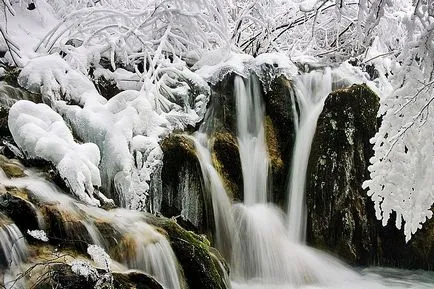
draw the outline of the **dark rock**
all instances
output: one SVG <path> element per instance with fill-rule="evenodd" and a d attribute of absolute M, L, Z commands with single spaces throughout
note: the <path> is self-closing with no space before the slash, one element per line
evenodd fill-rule
<path fill-rule="evenodd" d="M 235 136 L 236 134 L 237 121 L 236 116 L 236 101 L 234 95 L 234 80 L 235 74 L 227 74 L 223 79 L 212 87 L 210 99 L 210 105 L 205 120 L 208 125 L 206 128 L 207 133 L 218 132 L 228 132 Z"/>
<path fill-rule="evenodd" d="M 108 100 L 115 96 L 116 95 L 122 91 L 118 88 L 116 81 L 113 79 L 107 79 L 102 75 L 95 80 L 94 81 L 95 86 L 100 94 L 105 98 Z"/>
<path fill-rule="evenodd" d="M 366 190 L 362 190 L 362 183 L 370 176 L 367 168 L 369 164 L 369 159 L 373 154 L 372 146 L 369 142 L 370 138 L 374 136 L 377 130 L 377 113 L 379 106 L 379 98 L 365 85 L 354 85 L 348 88 L 335 91 L 327 97 L 323 110 L 319 117 L 310 155 L 306 185 L 308 216 L 307 240 L 309 244 L 333 252 L 353 264 L 366 264 L 373 260 L 377 249 L 376 230 L 377 222 L 373 213 L 373 202 L 368 198 Z"/>
<path fill-rule="evenodd" d="M 271 200 L 278 205 L 283 206 L 286 198 L 286 185 L 291 163 L 291 157 L 295 139 L 295 133 L 294 124 L 296 117 L 294 109 L 296 107 L 295 98 L 291 82 L 283 76 L 280 76 L 271 81 L 270 90 L 264 93 L 264 98 L 266 114 L 265 123 L 267 143 L 271 163 L 272 185 Z"/>
<path fill-rule="evenodd" d="M 164 155 L 163 160 L 162 177 L 162 192 L 160 192 L 161 202 L 159 212 L 167 217 L 181 216 L 182 225 L 187 228 L 200 232 L 204 232 L 208 230 L 208 225 L 213 223 L 211 218 L 212 212 L 207 212 L 207 208 L 206 204 L 211 202 L 204 188 L 200 164 L 197 158 L 195 150 L 194 142 L 185 135 L 172 134 L 164 140 L 161 145 Z"/>
<path fill-rule="evenodd" d="M 27 197 L 28 192 L 23 189 L 11 188 L 7 188 L 7 193 L 0 193 L 0 211 L 8 216 L 17 226 L 21 232 L 27 232 L 27 230 L 32 230 L 39 229 L 37 209 L 32 203 L 27 200 L 28 196 Z"/>
<path fill-rule="evenodd" d="M 219 173 L 223 180 L 226 190 L 232 199 L 239 200 L 243 200 L 243 180 L 238 142 L 234 135 L 228 132 L 216 132 L 211 136 L 212 150 L 212 160 L 214 166 Z"/>
<path fill-rule="evenodd" d="M 202 237 L 190 231 L 187 231 L 180 226 L 173 219 L 158 218 L 150 216 L 148 222 L 165 231 L 167 235 L 176 256 L 183 270 L 189 289 L 222 289 L 230 287 L 226 283 L 226 278 L 228 271 L 226 263 L 217 251 L 211 247 L 209 241 L 204 237 Z"/>
<path fill-rule="evenodd" d="M 73 211 L 63 210 L 55 204 L 43 204 L 41 210 L 46 226 L 46 232 L 51 244 L 74 249 L 81 253 L 86 253 L 88 245 L 93 243 L 92 239 L 86 227 L 82 221 L 82 217 L 77 214 Z"/>
<path fill-rule="evenodd" d="M 379 106 L 378 97 L 365 85 L 354 85 L 346 89 L 338 90 L 329 95 L 325 102 L 324 109 L 319 118 L 316 133 L 313 141 L 309 163 L 306 187 L 307 197 L 308 217 L 307 240 L 310 245 L 335 253 L 349 263 L 359 265 L 377 265 L 399 267 L 410 269 L 434 269 L 434 220 L 428 220 L 421 229 L 416 232 L 410 241 L 406 244 L 403 229 L 399 230 L 394 226 L 396 215 L 392 214 L 387 226 L 383 227 L 380 221 L 376 220 L 373 202 L 362 188 L 363 181 L 369 178 L 368 164 L 369 160 L 373 155 L 373 148 L 369 141 L 375 134 L 378 127 L 377 113 Z"/>
<path fill-rule="evenodd" d="M 76 274 L 72 271 L 70 266 L 66 264 L 57 264 L 49 267 L 49 269 L 45 274 L 45 278 L 39 278 L 40 281 L 31 288 L 38 289 L 53 288 L 64 289 L 74 289 L 78 288 L 83 289 L 94 289 L 97 281 Z M 109 288 L 123 289 L 137 288 L 138 289 L 163 289 L 163 287 L 152 277 L 144 273 L 137 271 L 131 271 L 123 273 L 115 272 L 112 273 L 113 279 L 113 287 Z M 100 275 L 104 273 L 103 271 L 99 270 Z M 103 287 L 106 288 L 110 287 Z"/>

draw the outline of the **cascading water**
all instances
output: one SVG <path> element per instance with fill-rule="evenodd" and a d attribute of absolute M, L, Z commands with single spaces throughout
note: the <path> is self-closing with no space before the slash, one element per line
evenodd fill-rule
<path fill-rule="evenodd" d="M 126 256 L 124 260 L 120 260 L 127 268 L 143 270 L 154 277 L 166 288 L 173 289 L 181 289 L 184 282 L 178 268 L 178 263 L 174 253 L 167 239 L 153 227 L 148 224 L 140 212 L 123 209 L 115 209 L 108 211 L 98 208 L 86 206 L 66 195 L 54 184 L 46 180 L 40 172 L 26 169 L 26 176 L 14 179 L 8 179 L 0 168 L 0 183 L 5 186 L 24 188 L 31 192 L 33 198 L 37 199 L 39 204 L 47 203 L 51 206 L 55 205 L 60 214 L 64 213 L 83 225 L 92 242 L 110 252 L 110 250 L 95 222 L 103 220 L 111 226 L 124 237 L 125 246 L 121 246 L 122 256 Z M 1 249 L 7 257 L 3 259 L 0 251 L 0 260 L 6 260 L 14 264 L 21 264 L 26 255 L 26 241 L 14 223 L 0 228 L 0 241 Z M 73 226 L 69 227 L 69 222 L 66 222 L 67 231 L 71 234 L 75 234 Z M 10 276 L 17 276 L 17 272 L 13 272 Z M 44 223 L 39 225 L 44 228 Z M 83 235 L 77 231 L 78 235 Z"/>
<path fill-rule="evenodd" d="M 236 104 L 237 124 L 237 134 L 244 184 L 244 202 L 247 206 L 259 203 L 266 203 L 267 199 L 267 185 L 269 161 L 265 138 L 264 117 L 265 107 L 263 101 L 261 84 L 259 80 L 256 76 L 252 76 L 246 80 L 239 76 L 235 76 L 234 83 Z"/>
<path fill-rule="evenodd" d="M 234 238 L 233 233 L 233 229 L 234 225 L 232 216 L 230 212 L 231 210 L 231 203 L 227 195 L 222 181 L 217 171 L 213 166 L 210 152 L 207 146 L 207 136 L 203 133 L 196 133 L 193 138 L 204 181 L 205 188 L 211 193 L 212 208 L 214 217 L 215 233 L 215 245 L 226 258 L 230 260 L 232 243 Z"/>
<path fill-rule="evenodd" d="M 296 126 L 296 136 L 290 173 L 290 179 L 287 194 L 289 196 L 288 205 L 288 230 L 290 238 L 295 242 L 304 242 L 305 238 L 306 222 L 305 185 L 306 175 L 312 141 L 316 128 L 317 120 L 322 110 L 325 98 L 332 90 L 332 71 L 328 68 L 323 71 L 314 71 L 297 77 L 294 84 L 299 108 L 298 126 Z"/>

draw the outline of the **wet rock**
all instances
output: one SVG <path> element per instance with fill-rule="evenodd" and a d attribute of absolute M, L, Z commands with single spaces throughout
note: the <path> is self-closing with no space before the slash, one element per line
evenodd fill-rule
<path fill-rule="evenodd" d="M 64 210 L 59 207 L 55 204 L 43 204 L 41 210 L 45 222 L 47 235 L 51 244 L 67 248 L 71 248 L 85 254 L 87 251 L 88 244 L 92 244 L 94 243 L 83 221 L 83 218 L 72 211 Z"/>
<path fill-rule="evenodd" d="M 6 188 L 7 192 L 0 192 L 0 211 L 8 216 L 17 226 L 22 233 L 27 232 L 27 230 L 32 230 L 39 229 L 39 225 L 38 218 L 37 209 L 28 199 L 26 190 L 14 188 Z"/>
<path fill-rule="evenodd" d="M 23 166 L 18 162 L 13 160 L 11 160 L 6 157 L 2 155 L 0 155 L 0 167 L 8 178 L 17 178 L 27 176 L 25 175 Z"/>
<path fill-rule="evenodd" d="M 353 264 L 367 264 L 373 260 L 377 251 L 377 242 L 376 233 L 377 221 L 373 212 L 373 203 L 368 197 L 366 191 L 362 189 L 362 183 L 370 176 L 367 168 L 369 164 L 369 159 L 373 154 L 372 145 L 368 142 L 375 134 L 378 128 L 377 119 L 377 113 L 379 106 L 379 98 L 365 85 L 354 85 L 348 88 L 335 91 L 327 97 L 323 110 L 319 117 L 310 155 L 306 185 L 308 216 L 307 240 L 310 245 L 333 252 Z"/>
<path fill-rule="evenodd" d="M 296 114 L 296 107 L 295 98 L 291 82 L 283 76 L 279 76 L 272 81 L 269 90 L 264 93 L 264 98 L 266 114 L 265 121 L 266 134 L 268 150 L 271 162 L 272 184 L 271 200 L 278 205 L 283 206 L 286 198 L 286 184 L 291 164 L 291 157 L 295 139 L 295 134 L 294 123 L 297 118 Z"/>
<path fill-rule="evenodd" d="M 200 164 L 197 158 L 193 141 L 184 135 L 172 134 L 163 141 L 161 145 L 164 154 L 163 161 L 163 165 L 161 177 L 162 181 L 162 192 L 158 194 L 161 199 L 159 205 L 157 200 L 154 203 L 155 210 L 167 217 L 180 217 L 182 224 L 187 228 L 202 232 L 206 231 L 210 222 L 206 210 L 206 203 L 209 202 L 208 197 L 204 189 Z"/>
<path fill-rule="evenodd" d="M 41 278 L 43 281 L 31 288 L 40 289 L 56 288 L 61 289 L 74 289 L 78 288 L 83 289 L 94 289 L 97 281 L 74 273 L 69 265 L 65 264 L 57 264 L 50 267 L 45 275 L 50 278 Z M 152 277 L 144 273 L 136 271 L 132 271 L 123 273 L 115 272 L 112 273 L 113 279 L 113 288 L 120 289 L 128 289 L 132 288 L 143 289 L 163 289 L 163 287 Z M 98 287 L 101 288 L 110 288 L 108 287 Z"/>
<path fill-rule="evenodd" d="M 243 200 L 243 181 L 238 142 L 235 136 L 228 132 L 217 132 L 212 135 L 211 140 L 212 161 L 214 166 L 222 178 L 226 190 L 231 199 L 238 200 Z"/>
<path fill-rule="evenodd" d="M 218 251 L 211 247 L 209 242 L 206 238 L 184 229 L 173 220 L 164 218 L 149 217 L 149 223 L 165 231 L 167 235 L 176 256 L 183 270 L 189 289 L 219 289 L 230 288 L 226 283 L 226 277 L 228 273 L 228 267 Z"/>

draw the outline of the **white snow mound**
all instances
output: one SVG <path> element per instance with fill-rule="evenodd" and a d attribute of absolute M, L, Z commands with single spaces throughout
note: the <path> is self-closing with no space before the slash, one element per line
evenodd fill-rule
<path fill-rule="evenodd" d="M 9 128 L 15 141 L 27 157 L 35 159 L 43 159 L 49 161 L 55 165 L 67 185 L 76 196 L 81 200 L 91 205 L 100 206 L 100 201 L 94 197 L 99 192 L 93 188 L 101 185 L 100 173 L 98 167 L 100 160 L 100 153 L 99 149 L 95 144 L 91 143 L 78 144 L 74 140 L 71 132 L 60 115 L 44 104 L 36 104 L 27 100 L 22 100 L 15 103 L 10 109 L 8 121 Z"/>

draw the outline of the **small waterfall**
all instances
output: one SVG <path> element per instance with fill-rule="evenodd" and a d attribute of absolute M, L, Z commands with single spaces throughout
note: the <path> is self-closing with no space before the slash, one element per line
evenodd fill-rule
<path fill-rule="evenodd" d="M 253 205 L 259 203 L 266 203 L 267 199 L 267 187 L 269 160 L 265 138 L 264 117 L 265 107 L 263 101 L 261 84 L 258 78 L 254 74 L 251 77 L 245 80 L 240 76 L 235 76 L 234 83 L 236 104 L 237 122 L 237 135 L 244 182 L 244 203 L 247 205 Z"/>
<path fill-rule="evenodd" d="M 0 229 L 0 267 L 8 268 L 20 266 L 27 258 L 28 252 L 27 243 L 24 237 L 21 232 L 15 224 L 9 223 L 8 219 L 1 215 L 0 216 L 0 222 L 2 223 Z"/>
<path fill-rule="evenodd" d="M 202 133 L 196 133 L 193 138 L 204 181 L 205 188 L 211 195 L 212 206 L 214 218 L 215 232 L 215 246 L 222 254 L 225 258 L 230 259 L 233 236 L 234 222 L 231 213 L 231 202 L 228 197 L 221 179 L 212 162 L 211 154 L 207 146 L 208 139 L 206 134 Z"/>
<path fill-rule="evenodd" d="M 290 178 L 287 195 L 289 196 L 288 207 L 288 229 L 290 238 L 296 242 L 302 242 L 305 240 L 306 220 L 307 214 L 305 200 L 305 185 L 306 175 L 312 141 L 315 133 L 318 118 L 322 110 L 325 99 L 332 89 L 332 71 L 328 68 L 323 71 L 315 71 L 299 76 L 295 80 L 295 89 L 300 112 L 299 119 L 299 123 L 296 129 L 296 138 L 293 153 Z"/>
<path fill-rule="evenodd" d="M 108 211 L 99 208 L 86 206 L 63 193 L 60 188 L 45 179 L 43 173 L 30 169 L 26 171 L 27 177 L 8 179 L 0 168 L 0 181 L 2 185 L 27 189 L 32 194 L 32 198 L 36 198 L 41 205 L 48 203 L 67 215 L 75 221 L 83 225 L 92 243 L 98 245 L 107 251 L 111 249 L 103 237 L 110 238 L 112 236 L 103 236 L 96 225 L 97 221 L 107 222 L 127 240 L 122 244 L 118 244 L 121 254 L 124 258 L 123 262 L 128 268 L 142 270 L 151 275 L 167 289 L 182 289 L 184 282 L 178 268 L 178 261 L 167 239 L 153 227 L 147 224 L 143 214 L 137 211 L 131 211 L 124 209 L 115 209 Z M 27 255 L 26 242 L 18 228 L 13 224 L 8 224 L 0 228 L 0 261 L 7 260 L 8 263 L 21 264 Z M 13 280 L 18 273 L 14 271 L 8 279 Z M 1 257 L 2 251 L 6 258 Z M 0 217 L 0 224 L 4 221 Z M 73 229 L 69 227 L 68 231 Z"/>

